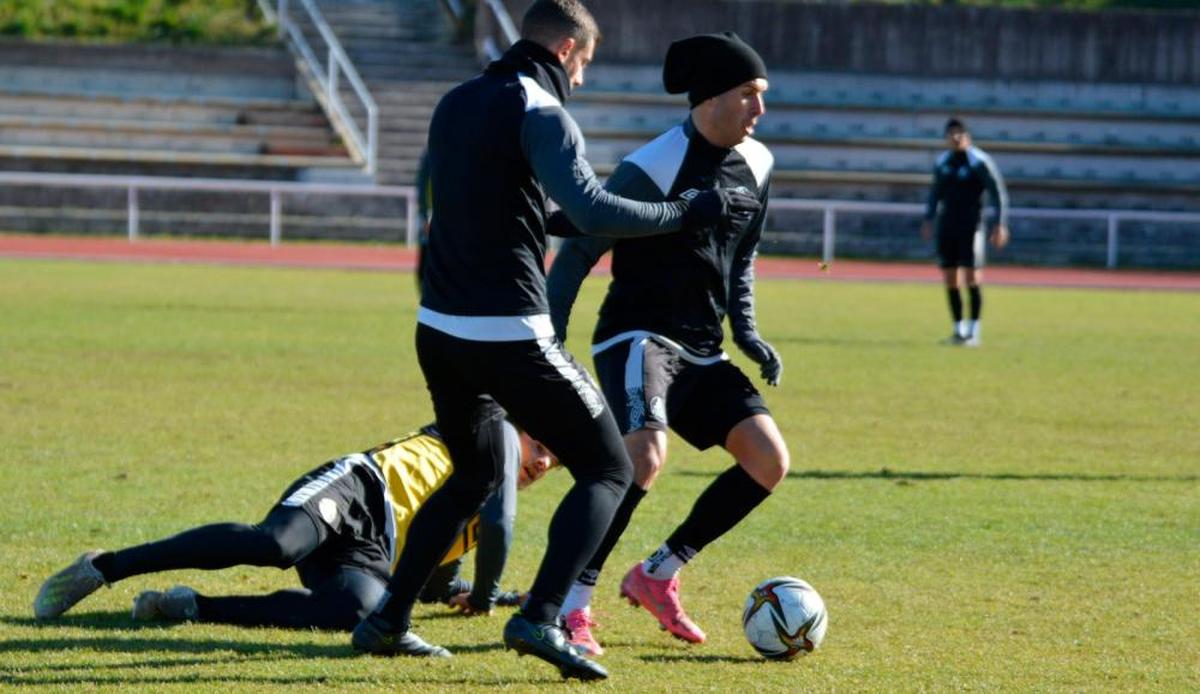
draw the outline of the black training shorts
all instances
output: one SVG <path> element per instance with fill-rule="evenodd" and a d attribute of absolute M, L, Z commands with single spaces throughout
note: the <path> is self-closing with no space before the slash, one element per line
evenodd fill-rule
<path fill-rule="evenodd" d="M 311 471 L 293 483 L 283 495 L 276 508 L 298 508 L 308 514 L 320 533 L 320 544 L 314 552 L 300 561 L 296 567 L 304 586 L 319 585 L 341 567 L 356 567 L 387 581 L 391 575 L 390 555 L 392 541 L 388 533 L 390 511 L 384 497 L 384 485 L 380 471 L 365 455 L 355 454 L 331 461 Z"/>
<path fill-rule="evenodd" d="M 665 430 L 668 426 L 694 447 L 701 450 L 725 443 L 729 433 L 738 423 L 755 414 L 770 414 L 764 399 L 747 377 L 722 354 L 716 357 L 697 357 L 670 340 L 646 332 L 637 332 L 597 345 L 594 360 L 598 379 L 623 435 L 641 429 Z"/>
<path fill-rule="evenodd" d="M 944 220 L 939 223 L 937 233 L 937 249 L 939 257 L 939 267 L 946 269 L 960 267 L 983 268 L 985 259 L 985 249 L 983 228 L 977 223 L 957 223 Z"/>

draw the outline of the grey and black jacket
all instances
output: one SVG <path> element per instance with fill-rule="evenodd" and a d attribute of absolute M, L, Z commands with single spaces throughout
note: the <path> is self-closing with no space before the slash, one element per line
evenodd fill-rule
<path fill-rule="evenodd" d="M 584 277 L 603 254 L 612 249 L 612 278 L 593 336 L 595 345 L 629 331 L 647 331 L 673 340 L 701 358 L 722 354 L 723 320 L 728 313 L 735 342 L 740 346 L 759 340 L 754 313 L 754 260 L 765 219 L 773 158 L 765 146 L 750 138 L 733 148 L 716 147 L 703 138 L 689 118 L 623 159 L 605 186 L 614 194 L 649 201 L 687 198 L 712 187 L 741 189 L 758 198 L 763 207 L 753 219 L 697 232 L 690 230 L 658 237 L 618 240 L 583 237 L 566 239 L 550 271 L 549 286 L 552 319 L 559 337 L 565 339 L 569 315 Z"/>
<path fill-rule="evenodd" d="M 937 216 L 939 203 L 941 203 L 941 214 L 939 228 L 952 232 L 973 233 L 981 222 L 984 192 L 988 194 L 992 202 L 993 222 L 1006 224 L 1008 203 L 1007 191 L 1002 175 L 989 155 L 977 147 L 970 147 L 964 152 L 949 150 L 943 153 L 935 164 L 930 192 L 927 200 L 925 219 L 931 221 Z"/>
<path fill-rule="evenodd" d="M 687 203 L 650 204 L 622 199 L 602 189 L 584 155 L 584 140 L 576 124 L 562 106 L 569 94 L 569 78 L 555 55 L 534 42 L 520 41 L 478 76 L 454 88 L 441 99 L 432 118 L 429 135 L 430 169 L 435 194 L 418 322 L 463 339 L 497 342 L 553 337 L 545 286 L 547 195 L 556 201 L 582 233 L 629 236 L 678 230 Z"/>

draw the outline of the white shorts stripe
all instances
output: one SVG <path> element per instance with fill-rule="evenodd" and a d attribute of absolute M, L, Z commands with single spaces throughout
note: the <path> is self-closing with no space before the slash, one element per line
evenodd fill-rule
<path fill-rule="evenodd" d="M 643 428 L 645 424 L 646 407 L 645 384 L 645 349 L 650 337 L 642 337 L 631 340 L 628 356 L 626 361 L 624 386 L 628 421 L 627 428 L 631 431 Z"/>
<path fill-rule="evenodd" d="M 582 372 L 567 358 L 556 339 L 544 339 L 536 341 L 544 357 L 573 387 L 584 403 L 593 419 L 598 418 L 605 410 L 605 400 L 599 393 L 586 373 Z"/>
<path fill-rule="evenodd" d="M 315 479 L 298 489 L 281 502 L 281 506 L 298 507 L 302 506 L 316 495 L 349 473 L 354 466 L 368 463 L 367 459 L 362 454 L 354 454 L 338 460 L 334 466 Z"/>

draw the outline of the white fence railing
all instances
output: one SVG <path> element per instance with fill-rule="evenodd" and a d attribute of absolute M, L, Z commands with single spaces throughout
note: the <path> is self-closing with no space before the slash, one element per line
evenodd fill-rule
<path fill-rule="evenodd" d="M 273 246 L 281 242 L 283 234 L 283 194 L 296 194 L 337 196 L 405 197 L 406 245 L 415 246 L 418 241 L 419 227 L 416 187 L 410 186 L 323 184 L 280 181 L 41 173 L 22 172 L 0 172 L 0 185 L 60 188 L 93 188 L 125 190 L 127 203 L 127 234 L 130 241 L 135 241 L 140 237 L 139 220 L 140 211 L 139 190 L 242 193 L 265 194 L 269 199 L 269 218 L 268 237 Z M 1105 222 L 1107 230 L 1107 268 L 1117 268 L 1120 224 L 1133 221 L 1200 225 L 1200 213 L 1139 211 L 1133 210 L 1009 208 L 1009 219 L 1030 218 L 1099 221 Z M 771 211 L 812 211 L 822 214 L 822 259 L 828 263 L 834 261 L 839 213 L 878 214 L 917 217 L 925 212 L 921 204 L 784 198 L 773 198 L 770 202 Z"/>
<path fill-rule="evenodd" d="M 1106 267 L 1117 268 L 1119 247 L 1119 231 L 1122 221 L 1140 221 L 1200 225 L 1200 213 L 1139 211 L 1135 210 L 1091 210 L 1036 208 L 1009 208 L 1008 219 L 1029 218 L 1098 221 L 1106 222 L 1107 234 Z M 915 216 L 924 215 L 925 205 L 913 203 L 899 203 L 775 198 L 770 201 L 770 210 L 814 211 L 822 213 L 822 257 L 825 263 L 833 262 L 835 249 L 838 212 Z"/>
<path fill-rule="evenodd" d="M 406 244 L 414 247 L 418 241 L 417 194 L 415 187 L 403 186 L 324 184 L 279 181 L 129 176 L 11 172 L 0 172 L 0 185 L 41 186 L 55 188 L 93 188 L 125 190 L 127 203 L 127 234 L 130 241 L 137 241 L 140 235 L 139 222 L 140 211 L 139 190 L 241 193 L 259 193 L 269 196 L 269 220 L 268 237 L 272 245 L 278 245 L 282 239 L 284 194 L 402 197 L 406 199 Z"/>
<path fill-rule="evenodd" d="M 330 27 L 312 0 L 279 0 L 273 15 L 281 37 L 287 39 L 302 61 L 303 71 L 316 98 L 330 118 L 335 128 L 347 143 L 352 156 L 364 166 L 365 174 L 374 175 L 377 169 L 378 153 L 379 112 L 376 103 Z M 325 44 L 326 52 L 324 63 L 320 60 L 292 12 L 292 3 L 298 4 Z M 344 76 L 366 112 L 365 131 L 350 113 L 340 91 L 340 81 Z"/>

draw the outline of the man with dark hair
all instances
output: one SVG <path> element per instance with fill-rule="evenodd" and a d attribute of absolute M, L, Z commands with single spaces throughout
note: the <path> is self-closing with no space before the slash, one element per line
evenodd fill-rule
<path fill-rule="evenodd" d="M 592 338 L 595 367 L 634 464 L 634 478 L 601 545 L 570 590 L 561 611 L 575 645 L 596 656 L 603 650 L 591 633 L 590 600 L 603 564 L 666 461 L 668 426 L 699 450 L 722 445 L 736 461 L 700 495 L 688 516 L 654 553 L 628 570 L 620 589 L 621 595 L 651 612 L 667 632 L 688 642 L 703 643 L 706 634 L 685 614 L 679 599 L 679 571 L 706 546 L 732 529 L 769 495 L 786 474 L 789 461 L 787 447 L 759 392 L 722 350 L 724 318 L 728 315 L 735 344 L 760 367 L 762 378 L 772 386 L 779 384 L 783 368 L 779 353 L 758 334 L 754 312 L 754 260 L 764 223 L 773 155 L 750 136 L 765 109 L 762 96 L 768 87 L 766 68 L 757 53 L 733 33 L 700 35 L 672 43 L 664 62 L 664 86 L 669 93 L 688 93 L 690 117 L 623 160 L 605 186 L 613 193 L 646 201 L 688 197 L 715 186 L 732 186 L 755 196 L 764 206 L 753 219 L 717 225 L 700 234 L 678 234 L 641 239 L 568 238 L 556 258 L 548 281 L 552 318 L 559 336 L 564 338 L 569 313 L 583 279 L 602 254 L 612 249 L 612 279 Z"/>
<path fill-rule="evenodd" d="M 601 33 L 591 13 L 577 0 L 544 0 L 535 3 L 528 9 L 522 20 L 521 33 L 522 38 L 542 45 L 551 45 L 568 36 L 581 44 L 591 44 L 593 48 L 601 40 Z"/>
<path fill-rule="evenodd" d="M 982 221 L 982 199 L 985 192 L 990 196 L 993 207 L 993 218 L 988 240 L 998 249 L 1003 248 L 1009 240 L 1007 224 L 1007 193 L 1003 178 L 990 156 L 972 143 L 970 132 L 962 121 L 952 116 L 944 127 L 945 138 L 950 149 L 942 154 L 935 165 L 921 233 L 927 241 L 933 235 L 933 220 L 937 217 L 937 251 L 953 320 L 953 333 L 943 344 L 977 347 L 981 344 L 980 318 L 982 309 L 982 270 L 985 260 Z M 964 321 L 960 285 L 965 278 L 970 300 L 970 321 Z"/>
<path fill-rule="evenodd" d="M 557 202 L 578 231 L 594 236 L 637 237 L 747 220 L 761 207 L 755 197 L 723 187 L 685 199 L 651 204 L 622 198 L 603 190 L 583 155 L 582 134 L 562 105 L 591 62 L 597 36 L 591 16 L 577 0 L 537 0 L 525 16 L 524 37 L 479 76 L 451 90 L 437 106 L 429 130 L 434 207 L 416 337 L 418 356 L 448 448 L 455 462 L 455 472 L 419 512 L 384 601 L 355 630 L 351 642 L 359 650 L 382 655 L 438 655 L 445 651 L 427 644 L 410 630 L 412 607 L 426 579 L 467 518 L 476 511 L 500 476 L 495 439 L 505 411 L 523 428 L 554 451 L 576 480 L 551 520 L 546 553 L 522 611 L 504 625 L 504 644 L 522 654 L 532 654 L 558 667 L 563 677 L 604 678 L 608 672 L 573 649 L 556 619 L 569 586 L 601 540 L 629 483 L 632 467 L 611 412 L 586 371 L 561 347 L 551 324 L 545 286 L 547 194 Z"/>
<path fill-rule="evenodd" d="M 203 525 L 164 539 L 112 552 L 93 550 L 44 581 L 32 606 L 37 619 L 56 618 L 99 588 L 134 576 L 180 569 L 219 569 L 242 565 L 295 568 L 303 588 L 281 590 L 267 595 L 205 596 L 186 586 L 140 593 L 134 600 L 132 615 L 135 620 L 190 621 L 285 628 L 350 630 L 374 607 L 382 595 L 415 511 L 450 474 L 453 464 L 435 424 L 367 450 L 332 460 L 294 481 L 260 524 L 222 523 Z M 507 558 L 516 511 L 516 491 L 541 477 L 557 461 L 542 445 L 505 422 L 502 442 L 506 479 L 439 562 L 436 578 L 427 584 L 421 600 L 447 603 L 468 615 L 489 613 L 496 604 L 516 605 L 516 593 L 500 593 L 500 579 Z M 458 576 L 464 554 L 477 546 L 474 584 Z"/>

